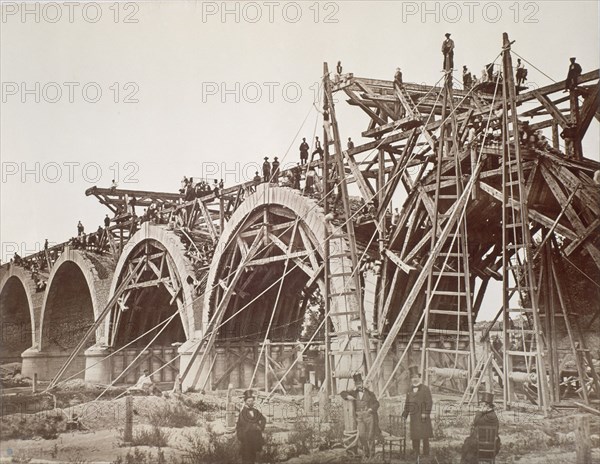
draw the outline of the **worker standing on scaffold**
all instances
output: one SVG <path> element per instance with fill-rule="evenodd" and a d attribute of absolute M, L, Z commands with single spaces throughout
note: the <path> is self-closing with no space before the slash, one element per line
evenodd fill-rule
<path fill-rule="evenodd" d="M 444 57 L 444 61 L 443 66 L 444 71 L 448 70 L 452 71 L 454 67 L 454 60 L 453 62 L 454 54 L 454 41 L 450 38 L 451 34 L 446 32 L 445 37 L 447 38 L 443 41 L 442 48 L 442 52 Z M 448 66 L 448 68 L 445 67 Z"/>

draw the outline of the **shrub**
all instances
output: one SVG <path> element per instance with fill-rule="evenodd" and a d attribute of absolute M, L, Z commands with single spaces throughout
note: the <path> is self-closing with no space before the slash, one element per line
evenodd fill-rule
<path fill-rule="evenodd" d="M 159 448 L 166 447 L 170 436 L 170 432 L 164 431 L 158 426 L 154 425 L 151 429 L 143 429 L 133 433 L 132 442 L 131 442 L 133 446 L 151 446 Z"/>
<path fill-rule="evenodd" d="M 193 413 L 180 404 L 173 405 L 168 403 L 151 412 L 149 416 L 149 423 L 154 426 L 161 427 L 165 427 L 182 428 L 196 425 L 196 418 Z"/>
<path fill-rule="evenodd" d="M 266 430 L 263 434 L 265 442 L 262 450 L 258 458 L 259 462 L 266 463 L 274 463 L 278 461 L 282 458 L 280 451 L 281 447 L 281 443 L 275 440 L 274 434 L 270 430 Z"/>
<path fill-rule="evenodd" d="M 182 400 L 183 404 L 188 407 L 199 412 L 215 411 L 217 407 L 200 399 L 195 399 L 189 396 L 182 396 L 181 400 Z"/>
<path fill-rule="evenodd" d="M 166 464 L 166 460 L 163 451 L 159 449 L 155 458 L 151 452 L 140 451 L 136 448 L 132 453 L 128 451 L 125 456 L 118 456 L 116 460 L 111 464 Z"/>
<path fill-rule="evenodd" d="M 344 432 L 344 424 L 342 420 L 336 418 L 332 418 L 332 420 L 329 424 L 329 427 L 322 431 L 319 435 L 319 449 L 323 450 L 326 449 L 331 449 L 338 445 L 343 444 Z"/>
<path fill-rule="evenodd" d="M 314 447 L 315 440 L 318 435 L 312 424 L 305 420 L 300 420 L 294 423 L 293 431 L 288 435 L 288 445 L 290 445 L 293 454 L 297 456 L 301 454 L 308 454 Z"/>
<path fill-rule="evenodd" d="M 203 440 L 201 437 L 193 435 L 185 435 L 189 445 L 184 449 L 188 454 L 190 464 L 219 463 L 227 464 L 237 462 L 239 446 L 235 435 L 218 435 L 210 426 L 207 428 L 208 436 L 208 441 Z"/>
<path fill-rule="evenodd" d="M 59 413 L 44 413 L 35 415 L 13 415 L 2 418 L 0 425 L 2 432 L 2 440 L 14 438 L 19 439 L 30 439 L 34 438 L 53 439 L 57 438 L 61 432 L 66 431 L 66 424 L 64 416 Z"/>

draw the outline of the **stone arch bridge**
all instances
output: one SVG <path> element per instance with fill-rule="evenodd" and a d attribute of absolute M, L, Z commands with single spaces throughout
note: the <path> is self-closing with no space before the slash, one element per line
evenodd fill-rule
<path fill-rule="evenodd" d="M 103 383 L 134 383 L 143 368 L 151 368 L 157 381 L 172 383 L 178 374 L 186 387 L 200 389 L 257 386 L 268 391 L 289 391 L 307 380 L 331 390 L 345 386 L 354 372 L 362 371 L 378 390 L 396 389 L 408 364 L 420 364 L 430 383 L 459 392 L 501 388 L 507 405 L 528 398 L 523 379 L 550 379 L 533 382 L 538 406 L 563 400 L 561 385 L 567 353 L 572 353 L 575 376 L 587 386 L 585 401 L 600 393 L 587 333 L 598 324 L 600 192 L 595 181 L 600 164 L 583 156 L 581 141 L 591 121 L 598 116 L 598 70 L 585 74 L 567 98 L 562 96 L 563 83 L 529 91 L 511 88 L 510 45 L 504 47 L 502 92 L 490 92 L 489 85 L 464 90 L 360 78 L 348 73 L 332 81 L 325 71 L 324 100 L 330 118 L 324 126 L 324 159 L 311 159 L 307 166 L 277 173 L 265 182 L 249 182 L 213 192 L 186 187 L 179 193 L 93 188 L 87 190 L 112 212 L 110 226 L 0 267 L 0 293 L 3 361 L 22 360 L 24 375 L 55 381 L 76 377 Z M 495 321 L 500 322 L 504 352 L 475 353 L 475 322 L 489 281 L 502 282 L 503 300 Z M 343 151 L 332 95 L 341 91 L 370 118 L 363 136 L 373 140 Z M 529 131 L 551 129 L 552 143 L 529 137 Z M 574 301 L 591 303 L 588 310 L 575 314 Z M 309 166 L 317 170 L 313 186 L 305 181 Z M 568 129 L 564 148 L 559 142 L 559 128 Z M 393 214 L 392 199 L 403 204 Z"/>

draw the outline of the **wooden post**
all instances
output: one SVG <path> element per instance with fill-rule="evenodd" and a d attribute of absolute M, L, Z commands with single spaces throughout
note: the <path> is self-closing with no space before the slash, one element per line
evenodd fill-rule
<path fill-rule="evenodd" d="M 578 90 L 573 88 L 570 92 L 570 122 L 578 129 L 580 120 L 579 111 Z M 575 136 L 572 140 L 571 151 L 567 154 L 576 159 L 580 161 L 583 157 L 582 150 L 582 144 L 580 136 L 579 136 L 576 131 Z"/>
<path fill-rule="evenodd" d="M 559 142 L 559 127 L 558 122 L 554 121 L 553 120 L 552 127 L 552 142 L 553 148 L 557 149 L 557 151 L 560 147 Z"/>
<path fill-rule="evenodd" d="M 312 392 L 313 386 L 311 383 L 307 382 L 304 385 L 304 411 L 307 416 L 312 412 Z"/>
<path fill-rule="evenodd" d="M 132 443 L 133 421 L 133 396 L 127 395 L 125 399 L 125 424 L 123 436 L 123 441 L 126 443 Z"/>
<path fill-rule="evenodd" d="M 32 393 L 35 394 L 37 393 L 38 373 L 34 373 L 33 377 L 32 388 Z"/>
<path fill-rule="evenodd" d="M 265 370 L 264 377 L 265 375 L 264 381 L 264 385 L 265 391 L 268 395 L 269 391 L 268 372 L 269 367 L 270 345 L 270 340 L 266 338 L 265 342 L 264 353 L 264 366 Z"/>
<path fill-rule="evenodd" d="M 352 400 L 343 401 L 344 431 L 348 433 L 356 432 L 357 428 L 356 420 L 355 415 L 355 402 Z"/>
<path fill-rule="evenodd" d="M 319 419 L 323 422 L 327 422 L 329 418 L 329 397 L 325 388 L 321 388 L 319 392 Z"/>
<path fill-rule="evenodd" d="M 236 416 L 235 406 L 232 400 L 233 392 L 233 385 L 230 383 L 228 387 L 227 397 L 226 410 L 226 427 L 229 428 L 235 427 L 235 414 Z"/>
<path fill-rule="evenodd" d="M 576 464 L 592 464 L 591 453 L 591 446 L 590 431 L 589 416 L 583 415 L 579 415 L 575 417 L 575 433 L 576 455 Z"/>

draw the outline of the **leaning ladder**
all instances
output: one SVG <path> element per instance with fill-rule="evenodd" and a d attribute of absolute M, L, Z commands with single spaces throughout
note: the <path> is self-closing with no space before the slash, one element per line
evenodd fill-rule
<path fill-rule="evenodd" d="M 502 253 L 503 275 L 503 324 L 504 346 L 504 372 L 505 376 L 503 396 L 504 404 L 507 409 L 516 402 L 517 385 L 521 383 L 525 390 L 528 384 L 537 384 L 537 404 L 543 411 L 547 411 L 549 407 L 547 374 L 544 341 L 541 329 L 540 314 L 533 270 L 527 201 L 527 193 L 518 138 L 518 125 L 515 98 L 515 88 L 508 36 L 504 33 L 503 60 L 504 71 L 503 92 L 504 108 L 502 122 L 503 145 L 502 160 L 502 209 L 503 249 Z M 510 295 L 513 290 L 519 295 L 522 304 L 518 307 L 511 299 Z M 520 315 L 517 323 L 520 327 L 515 326 L 511 315 Z M 513 141 L 509 137 L 511 128 L 514 134 Z"/>
<path fill-rule="evenodd" d="M 340 228 L 332 225 L 331 232 L 326 229 L 325 246 L 325 291 L 326 307 L 330 317 L 346 317 L 350 320 L 360 320 L 360 330 L 353 330 L 350 326 L 347 333 L 336 332 L 336 336 L 345 338 L 345 342 L 338 341 L 338 350 L 331 351 L 330 355 L 340 357 L 350 357 L 350 367 L 365 364 L 365 373 L 369 370 L 371 363 L 370 345 L 363 305 L 359 268 L 359 263 L 354 226 L 350 205 L 340 136 L 333 102 L 332 89 L 327 63 L 324 63 L 324 107 L 330 117 L 331 135 L 325 127 L 324 134 L 324 148 L 325 152 L 324 165 L 324 211 L 329 212 L 328 199 L 330 178 L 329 173 L 329 147 L 333 146 L 333 163 L 337 177 L 337 188 L 343 204 L 343 209 L 338 211 L 337 218 L 343 224 Z M 330 270 L 330 259 L 349 258 L 352 265 L 351 270 L 344 267 Z M 343 279 L 343 288 L 337 292 L 332 291 L 332 279 Z M 343 311 L 339 311 L 339 305 L 334 307 L 334 299 L 342 298 L 347 302 Z M 331 254 L 331 244 L 335 244 L 336 252 Z M 338 307 L 338 312 L 329 312 L 330 308 Z M 348 246 L 344 251 L 343 247 L 344 243 Z M 363 343 L 356 343 L 359 339 Z M 356 358 L 360 359 L 358 364 Z"/>
<path fill-rule="evenodd" d="M 447 238 L 445 246 L 437 256 L 435 264 L 430 268 L 427 279 L 425 314 L 422 338 L 422 354 L 421 365 L 425 383 L 429 384 L 430 375 L 436 364 L 435 357 L 454 357 L 453 373 L 462 369 L 467 371 L 467 378 L 472 375 L 475 359 L 473 332 L 472 296 L 468 257 L 466 217 L 457 221 L 453 234 Z M 462 179 L 457 132 L 458 127 L 453 109 L 452 80 L 452 71 L 446 68 L 442 114 L 442 122 L 447 118 L 447 110 L 450 109 L 450 118 L 451 134 L 446 134 L 446 124 L 442 124 L 436 169 L 435 212 L 432 222 L 431 251 L 436 247 L 439 226 L 448 217 L 447 212 L 458 200 L 462 192 Z M 454 165 L 449 169 L 442 170 L 444 162 L 444 150 L 451 156 L 445 158 Z M 469 341 L 469 348 L 463 347 L 465 338 Z M 449 175 L 442 175 L 447 170 Z M 438 324 L 431 324 L 434 319 Z M 432 342 L 438 338 L 438 343 Z"/>

